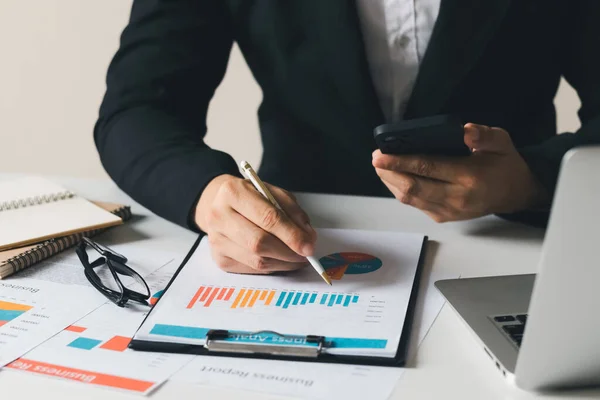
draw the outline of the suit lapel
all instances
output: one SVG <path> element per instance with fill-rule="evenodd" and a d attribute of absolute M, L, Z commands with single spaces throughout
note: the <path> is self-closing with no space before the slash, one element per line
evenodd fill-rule
<path fill-rule="evenodd" d="M 439 113 L 457 85 L 476 63 L 501 23 L 512 0 L 441 0 L 440 8 L 437 20 L 405 113 L 405 118 L 412 118 Z M 307 16 L 316 33 L 314 45 L 321 50 L 322 62 L 336 89 L 339 102 L 344 105 L 345 117 L 357 123 L 362 129 L 366 128 L 370 130 L 375 126 L 385 121 L 376 92 L 373 85 L 366 55 L 358 14 L 354 0 L 301 0 L 307 12 Z"/>
<path fill-rule="evenodd" d="M 477 62 L 488 43 L 493 37 L 505 15 L 511 0 L 441 0 L 439 14 L 425 55 L 406 110 L 405 118 L 411 118 L 440 113 L 446 102 L 457 85 Z"/>
<path fill-rule="evenodd" d="M 366 128 L 371 130 L 384 119 L 378 98 L 373 85 L 363 42 L 361 29 L 354 0 L 299 0 L 307 6 L 310 1 L 310 18 L 316 31 L 315 44 L 320 48 L 324 65 L 337 93 L 338 100 L 344 105 L 345 117 L 353 121 L 362 129 Z"/>

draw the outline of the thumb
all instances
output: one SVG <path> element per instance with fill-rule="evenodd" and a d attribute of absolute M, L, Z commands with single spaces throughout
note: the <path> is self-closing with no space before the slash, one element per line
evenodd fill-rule
<path fill-rule="evenodd" d="M 508 132 L 500 128 L 491 127 L 470 123 L 469 123 L 464 126 L 465 135 L 464 136 L 465 144 L 474 151 L 480 151 L 503 154 L 514 151 L 514 146 Z"/>

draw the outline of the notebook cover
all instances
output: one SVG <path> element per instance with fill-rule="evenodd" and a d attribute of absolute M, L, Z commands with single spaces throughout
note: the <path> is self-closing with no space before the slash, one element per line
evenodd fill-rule
<path fill-rule="evenodd" d="M 3 251 L 0 251 L 0 279 L 5 278 L 19 271 L 27 268 L 56 254 L 61 252 L 78 244 L 84 236 L 92 237 L 110 228 L 102 228 L 51 239 L 32 245 L 12 249 Z M 129 206 L 112 203 L 91 201 L 96 205 L 118 216 L 125 222 L 131 218 L 131 210 Z"/>

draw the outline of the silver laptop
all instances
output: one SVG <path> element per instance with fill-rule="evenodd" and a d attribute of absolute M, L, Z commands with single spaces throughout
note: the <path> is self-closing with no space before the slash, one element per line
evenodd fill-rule
<path fill-rule="evenodd" d="M 580 387 L 600 385 L 600 147 L 584 147 L 569 151 L 563 159 L 556 193 L 536 275 L 518 275 L 437 281 L 436 286 L 466 323 L 501 374 L 521 388 L 529 390 L 549 390 L 557 388 Z"/>

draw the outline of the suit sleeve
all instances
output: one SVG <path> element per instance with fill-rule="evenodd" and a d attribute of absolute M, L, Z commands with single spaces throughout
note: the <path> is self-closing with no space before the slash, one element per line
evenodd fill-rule
<path fill-rule="evenodd" d="M 560 168 L 563 156 L 571 149 L 581 146 L 600 144 L 600 56 L 598 52 L 600 48 L 600 1 L 575 0 L 568 4 L 572 9 L 567 22 L 568 29 L 565 29 L 565 41 L 562 47 L 565 53 L 561 56 L 564 61 L 562 66 L 563 76 L 577 92 L 582 104 L 578 114 L 581 122 L 581 128 L 575 132 L 566 132 L 556 136 L 540 144 L 520 149 L 520 153 L 527 163 L 533 173 L 552 197 L 555 192 Z M 528 212 L 513 216 L 517 219 L 537 225 L 546 225 L 549 212 Z"/>
<path fill-rule="evenodd" d="M 215 177 L 222 174 L 240 175 L 235 162 L 228 154 L 209 148 L 204 142 L 208 104 L 224 75 L 233 41 L 230 21 L 221 0 L 134 0 L 130 19 L 121 36 L 120 46 L 109 67 L 107 75 L 107 87 L 94 130 L 94 138 L 103 166 L 118 186 L 140 203 L 159 215 L 187 228 L 198 230 L 190 218 L 197 201 L 205 186 Z"/>

